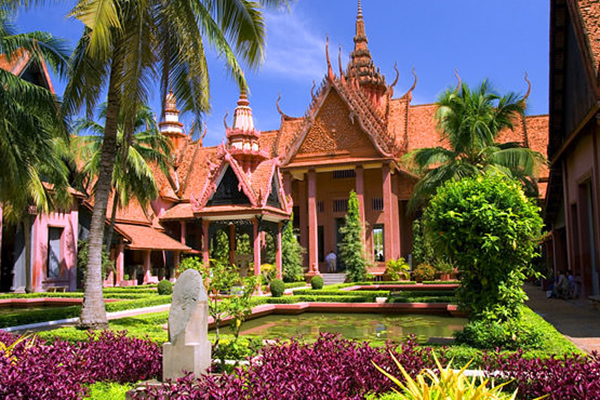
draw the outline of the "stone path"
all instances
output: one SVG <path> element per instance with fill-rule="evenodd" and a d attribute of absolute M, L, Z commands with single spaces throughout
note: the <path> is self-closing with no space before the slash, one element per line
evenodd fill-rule
<path fill-rule="evenodd" d="M 560 332 L 573 342 L 577 346 L 581 349 L 586 352 L 596 351 L 600 352 L 600 311 L 594 310 L 589 302 L 583 299 L 566 300 L 556 299 L 548 299 L 545 292 L 539 287 L 528 284 L 524 287 L 530 299 L 525 303 L 537 313 L 554 326 Z"/>

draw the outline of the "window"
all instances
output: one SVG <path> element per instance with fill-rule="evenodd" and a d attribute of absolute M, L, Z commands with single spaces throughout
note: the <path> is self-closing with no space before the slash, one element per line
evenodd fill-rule
<path fill-rule="evenodd" d="M 318 213 L 323 213 L 324 211 L 324 205 L 323 201 L 317 201 L 317 209 Z"/>
<path fill-rule="evenodd" d="M 355 170 L 351 169 L 347 170 L 343 170 L 333 171 L 333 179 L 339 179 L 354 178 L 355 176 Z"/>
<path fill-rule="evenodd" d="M 334 200 L 333 203 L 333 211 L 336 212 L 347 212 L 348 210 L 348 199 L 343 199 L 339 200 Z"/>
<path fill-rule="evenodd" d="M 47 278 L 56 278 L 60 277 L 60 262 L 62 257 L 61 250 L 61 237 L 63 232 L 63 228 L 49 227 L 48 234 L 48 250 L 47 273 Z"/>
<path fill-rule="evenodd" d="M 372 199 L 372 210 L 375 211 L 382 211 L 384 207 L 384 203 L 382 198 L 376 198 Z"/>
<path fill-rule="evenodd" d="M 374 261 L 384 261 L 384 229 L 383 225 L 375 225 L 373 229 L 373 243 Z"/>

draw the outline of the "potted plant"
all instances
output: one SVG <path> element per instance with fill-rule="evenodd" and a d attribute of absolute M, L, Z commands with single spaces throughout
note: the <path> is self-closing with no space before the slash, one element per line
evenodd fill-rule
<path fill-rule="evenodd" d="M 403 257 L 401 257 L 395 260 L 394 259 L 387 261 L 386 266 L 386 270 L 385 274 L 386 276 L 386 280 L 395 281 L 402 279 L 407 279 L 410 269 L 410 267 Z"/>
<path fill-rule="evenodd" d="M 451 279 L 451 275 L 454 271 L 454 264 L 450 261 L 443 259 L 437 259 L 436 262 L 435 267 L 437 271 L 440 275 L 440 280 L 445 281 L 449 280 Z"/>
<path fill-rule="evenodd" d="M 413 277 L 416 282 L 420 283 L 424 281 L 429 281 L 434 279 L 436 271 L 434 267 L 426 263 L 421 263 L 414 269 L 413 273 Z"/>

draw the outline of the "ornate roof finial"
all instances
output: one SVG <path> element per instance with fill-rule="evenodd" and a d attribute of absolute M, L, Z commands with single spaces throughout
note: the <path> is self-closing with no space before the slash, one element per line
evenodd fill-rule
<path fill-rule="evenodd" d="M 229 128 L 227 124 L 227 118 L 229 114 L 227 108 L 225 114 L 223 118 L 223 122 L 226 132 Z"/>
<path fill-rule="evenodd" d="M 234 119 L 232 128 L 241 130 L 246 131 L 254 131 L 254 126 L 252 114 L 252 110 L 249 106 L 249 101 L 246 92 L 245 88 L 240 91 L 240 95 L 237 104 L 237 106 L 234 112 Z"/>
<path fill-rule="evenodd" d="M 361 0 L 358 0 L 358 9 L 357 18 L 363 18 L 362 9 Z"/>
<path fill-rule="evenodd" d="M 330 81 L 332 81 L 334 80 L 334 76 L 330 60 L 329 51 L 329 37 L 327 34 L 326 47 L 326 56 L 328 72 L 327 76 Z"/>
<path fill-rule="evenodd" d="M 397 84 L 399 77 L 399 71 L 397 67 L 397 62 L 395 62 L 394 67 L 393 67 L 396 73 L 396 76 L 393 82 L 390 86 L 389 88 L 391 89 Z M 413 69 L 414 71 L 414 68 Z"/>
<path fill-rule="evenodd" d="M 282 111 L 279 105 L 279 103 L 281 99 L 281 93 L 279 91 L 278 95 L 278 98 L 276 102 L 276 107 L 278 112 L 281 116 L 283 118 L 289 118 L 289 116 Z"/>
<path fill-rule="evenodd" d="M 529 73 L 525 72 L 524 80 L 526 81 L 528 85 L 528 89 L 525 95 L 522 100 L 524 102 L 527 100 L 530 94 L 532 85 L 528 78 L 528 74 Z"/>
<path fill-rule="evenodd" d="M 342 48 L 340 43 L 339 47 L 338 60 L 338 61 L 340 77 L 343 83 L 344 82 L 345 84 L 345 78 L 342 66 L 341 59 Z"/>
<path fill-rule="evenodd" d="M 415 88 L 417 84 L 418 79 L 417 75 L 415 71 L 415 70 L 414 66 L 411 71 L 414 77 L 414 81 L 412 86 L 411 87 L 405 94 L 403 97 L 409 95 Z"/>
<path fill-rule="evenodd" d="M 460 91 L 462 86 L 462 82 L 460 76 L 458 74 L 458 69 L 455 69 L 454 73 L 458 81 L 457 88 L 456 86 L 456 91 L 458 92 Z"/>

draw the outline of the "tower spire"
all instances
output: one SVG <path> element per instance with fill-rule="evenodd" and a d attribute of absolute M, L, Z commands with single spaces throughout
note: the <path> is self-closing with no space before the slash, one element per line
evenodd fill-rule
<path fill-rule="evenodd" d="M 368 46 L 368 38 L 367 38 L 361 0 L 358 0 L 358 8 L 356 22 L 356 27 L 354 39 L 354 49 L 350 55 L 350 61 L 347 68 L 346 74 L 348 79 L 363 88 L 367 92 L 369 96 L 378 97 L 384 94 L 386 89 L 385 79 L 374 65 Z"/>
<path fill-rule="evenodd" d="M 187 137 L 183 129 L 183 125 L 179 120 L 179 111 L 176 102 L 176 98 L 172 90 L 170 90 L 165 99 L 164 119 L 158 124 L 160 132 L 164 135 L 170 138 L 176 151 L 180 151 L 183 146 Z"/>

